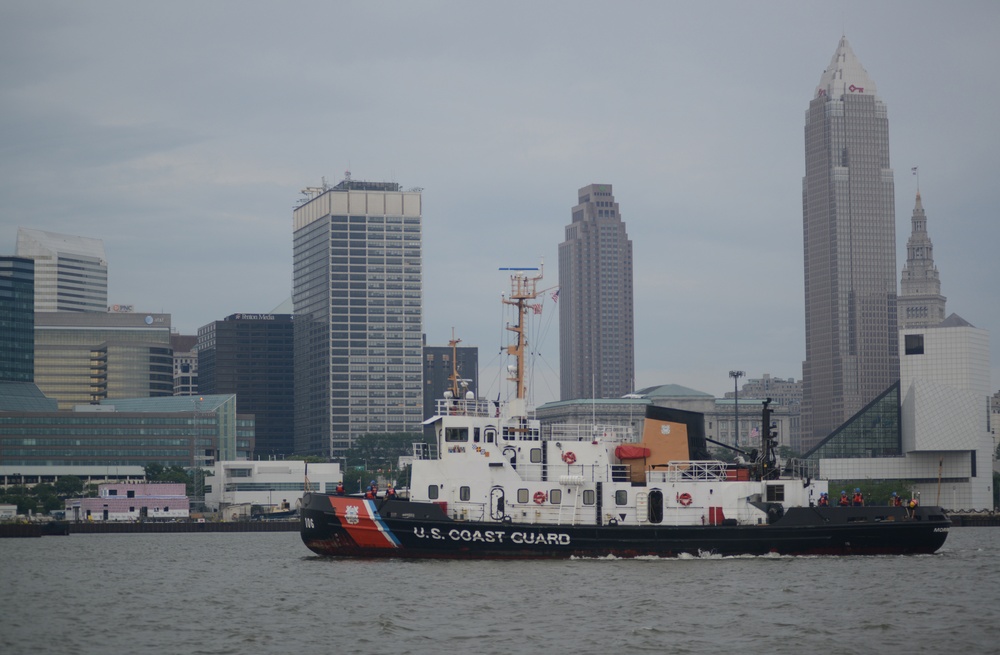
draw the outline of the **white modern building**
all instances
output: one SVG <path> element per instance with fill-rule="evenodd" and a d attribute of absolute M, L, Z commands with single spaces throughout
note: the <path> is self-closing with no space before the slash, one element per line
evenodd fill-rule
<path fill-rule="evenodd" d="M 35 312 L 70 311 L 89 311 L 104 312 L 108 310 L 108 267 L 103 242 L 98 239 L 67 235 L 20 227 L 17 236 L 16 254 L 20 257 L 32 258 L 35 263 Z"/>
<path fill-rule="evenodd" d="M 210 510 L 226 512 L 227 507 L 258 505 L 266 510 L 296 509 L 308 485 L 311 491 L 332 493 L 343 478 L 339 463 L 310 463 L 294 460 L 270 460 L 265 461 L 221 461 L 216 463 L 212 474 L 205 479 L 205 504 Z"/>
<path fill-rule="evenodd" d="M 993 440 L 989 430 L 990 394 L 989 333 L 953 314 L 936 326 L 904 329 L 900 333 L 901 382 L 877 399 L 817 448 L 822 478 L 838 480 L 898 480 L 912 483 L 912 488 L 900 489 L 901 493 L 913 491 L 919 493 L 924 504 L 939 504 L 948 510 L 979 510 L 993 508 L 992 484 Z"/>

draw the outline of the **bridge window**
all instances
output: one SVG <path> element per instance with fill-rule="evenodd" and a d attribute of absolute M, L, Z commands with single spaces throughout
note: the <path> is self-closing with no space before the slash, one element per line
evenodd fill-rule
<path fill-rule="evenodd" d="M 468 428 L 445 428 L 445 442 L 468 442 Z"/>
<path fill-rule="evenodd" d="M 769 485 L 767 488 L 766 498 L 767 502 L 783 502 L 785 498 L 784 489 L 784 485 Z"/>

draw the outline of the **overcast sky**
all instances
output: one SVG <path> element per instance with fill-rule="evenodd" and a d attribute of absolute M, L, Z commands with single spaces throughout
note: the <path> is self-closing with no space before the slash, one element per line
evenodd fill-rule
<path fill-rule="evenodd" d="M 484 379 L 497 366 L 502 335 L 499 296 L 509 285 L 499 267 L 546 264 L 544 287 L 558 285 L 557 250 L 580 186 L 611 183 L 634 248 L 636 387 L 673 382 L 718 395 L 732 389 L 729 369 L 800 379 L 804 337 L 801 189 L 804 110 L 844 33 L 889 108 L 891 161 L 895 170 L 898 270 L 903 264 L 917 184 L 910 168 L 919 165 L 921 194 L 948 310 L 991 332 L 993 390 L 1000 386 L 1000 270 L 998 221 L 1000 2 L 285 2 L 7 2 L 0 3 L 0 254 L 14 254 L 18 226 L 103 239 L 109 262 L 109 301 L 172 314 L 173 326 L 186 334 L 234 312 L 268 312 L 291 295 L 291 212 L 304 187 L 351 177 L 423 188 L 424 326 L 429 345 L 444 345 L 454 329 L 465 345 L 479 347 Z M 558 318 L 550 300 L 537 323 L 535 401 L 558 398 Z M 482 394 L 495 393 L 495 383 L 483 379 Z"/>

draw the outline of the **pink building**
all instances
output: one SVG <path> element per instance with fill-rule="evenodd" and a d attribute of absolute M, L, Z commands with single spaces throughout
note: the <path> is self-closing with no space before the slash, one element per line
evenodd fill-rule
<path fill-rule="evenodd" d="M 99 485 L 98 497 L 72 499 L 66 500 L 66 518 L 70 520 L 83 521 L 131 521 L 151 519 L 189 519 L 189 502 L 184 483 L 116 483 Z"/>

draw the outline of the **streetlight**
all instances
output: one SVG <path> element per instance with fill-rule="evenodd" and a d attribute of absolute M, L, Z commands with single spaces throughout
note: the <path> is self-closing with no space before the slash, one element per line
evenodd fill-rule
<path fill-rule="evenodd" d="M 745 376 L 745 372 L 741 370 L 729 370 L 729 376 L 734 379 L 734 400 L 735 422 L 735 435 L 733 445 L 735 446 L 739 446 L 739 423 L 738 400 L 738 379 Z"/>

